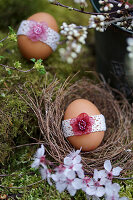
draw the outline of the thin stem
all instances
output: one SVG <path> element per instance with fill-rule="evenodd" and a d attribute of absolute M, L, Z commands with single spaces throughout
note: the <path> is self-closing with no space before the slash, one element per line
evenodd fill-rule
<path fill-rule="evenodd" d="M 0 41 L 1 42 L 2 42 L 8 38 L 8 36 L 7 36 L 1 40 Z"/>
<path fill-rule="evenodd" d="M 108 13 L 104 12 L 106 13 L 94 12 L 89 12 L 75 8 L 73 8 L 70 6 L 65 5 L 60 3 L 61 2 L 55 2 L 51 4 L 54 4 L 52 5 L 60 6 L 66 8 L 70 10 L 75 10 L 73 11 L 79 12 L 84 14 L 99 15 L 108 15 L 117 13 L 117 9 L 116 11 L 112 11 L 111 13 L 111 11 Z M 125 10 L 127 12 L 128 11 L 132 11 L 133 9 L 133 7 L 129 7 L 131 8 L 125 9 L 126 8 L 120 10 L 124 12 Z"/>
<path fill-rule="evenodd" d="M 62 4 L 59 2 L 55 2 L 51 4 L 58 6 L 59 6 L 72 10 L 74 10 L 74 11 L 86 14 L 95 14 L 93 15 L 99 14 L 97 13 L 95 13 L 84 11 L 76 8 L 72 8 L 69 6 Z M 103 13 L 99 13 L 100 14 L 101 14 Z M 70 9 L 70 8 L 71 8 L 72 9 Z"/>
<path fill-rule="evenodd" d="M 124 180 L 132 180 L 133 178 L 133 177 L 121 178 L 123 177 L 113 177 L 113 179 Z"/>
<path fill-rule="evenodd" d="M 7 68 L 21 72 L 22 72 L 26 73 L 31 71 L 35 68 L 33 66 L 31 69 L 24 71 L 25 70 L 21 70 L 17 68 L 6 65 L 2 64 L 0 64 L 0 66 L 5 67 L 3 68 Z"/>

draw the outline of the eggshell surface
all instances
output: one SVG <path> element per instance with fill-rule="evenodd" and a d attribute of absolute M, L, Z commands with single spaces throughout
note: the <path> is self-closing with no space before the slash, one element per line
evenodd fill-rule
<path fill-rule="evenodd" d="M 104 135 L 104 131 L 100 131 L 96 132 L 93 132 L 85 135 L 71 136 L 67 137 L 68 141 L 77 149 L 80 149 L 82 146 L 82 151 L 90 151 L 95 149 L 99 146 L 103 139 Z M 82 113 L 86 113 L 90 116 L 97 115 L 101 114 L 97 107 L 91 102 L 85 99 L 78 99 L 70 103 L 65 112 L 64 116 L 64 120 L 75 118 Z"/>
<path fill-rule="evenodd" d="M 18 43 L 18 47 L 21 53 L 25 58 L 29 59 L 33 58 L 38 59 L 46 59 L 52 52 L 52 51 L 51 47 L 44 43 L 40 41 L 33 41 L 30 39 L 25 35 L 18 35 L 17 41 Z M 37 22 L 43 22 L 47 23 L 48 27 L 49 27 L 55 31 L 58 32 L 58 27 L 55 19 L 54 18 L 54 17 L 47 13 L 39 12 L 41 13 L 37 13 L 28 18 L 27 20 L 33 20 Z"/>

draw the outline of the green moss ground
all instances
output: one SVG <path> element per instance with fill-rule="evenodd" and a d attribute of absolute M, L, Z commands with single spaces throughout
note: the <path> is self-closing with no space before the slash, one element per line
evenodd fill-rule
<path fill-rule="evenodd" d="M 39 173 L 30 168 L 31 160 L 36 150 L 36 146 L 17 149 L 11 149 L 16 145 L 33 142 L 29 139 L 29 135 L 36 136 L 39 131 L 36 118 L 25 103 L 18 96 L 15 90 L 19 85 L 23 84 L 27 81 L 31 82 L 38 94 L 39 94 L 44 85 L 46 76 L 34 70 L 28 73 L 23 73 L 11 70 L 5 70 L 0 65 L 0 169 L 0 174 L 11 174 L 11 176 L 0 177 L 0 185 L 10 187 L 23 187 L 32 184 L 37 181 L 41 180 Z M 25 19 L 34 13 L 42 11 L 52 14 L 56 19 L 59 26 L 65 21 L 68 23 L 75 23 L 78 25 L 82 24 L 83 25 L 87 24 L 88 18 L 86 15 L 66 10 L 66 9 L 49 4 L 46 0 L 37 0 L 39 1 L 29 0 L 24 1 L 18 0 L 0 0 L 0 5 L 1 9 L 0 16 L 0 27 L 0 40 L 8 35 L 8 26 L 10 26 L 16 31 L 21 20 Z M 43 61 L 46 71 L 48 79 L 48 83 L 52 81 L 55 74 L 63 83 L 68 76 L 72 76 L 76 73 L 79 72 L 74 81 L 83 77 L 94 78 L 89 72 L 95 70 L 95 59 L 93 50 L 94 46 L 94 36 L 92 31 L 88 31 L 87 45 L 83 47 L 82 51 L 76 61 L 71 65 L 62 62 L 59 56 L 58 49 L 47 59 Z M 77 199 L 75 200 L 85 199 L 85 194 L 80 191 L 73 198 L 66 192 L 60 194 L 56 191 L 54 186 L 49 186 L 46 182 L 42 182 L 31 187 L 26 187 L 18 190 L 0 187 L 0 194 L 8 194 L 10 199 L 35 200 L 45 200 L 49 199 L 58 200 L 62 200 Z M 0 56 L 4 56 L 0 61 L 2 63 L 11 66 L 17 61 L 21 62 L 23 70 L 29 69 L 33 67 L 33 63 L 23 58 L 20 54 L 17 47 L 17 43 L 9 40 L 5 40 L 0 48 Z M 133 195 L 132 191 L 133 185 L 132 181 L 121 182 L 122 187 L 121 192 L 121 196 L 128 196 L 130 200 L 133 199 Z"/>

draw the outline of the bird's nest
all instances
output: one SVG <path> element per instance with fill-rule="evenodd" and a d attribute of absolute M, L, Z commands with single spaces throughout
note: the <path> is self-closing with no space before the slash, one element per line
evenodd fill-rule
<path fill-rule="evenodd" d="M 133 145 L 132 128 L 131 123 L 133 115 L 132 110 L 132 106 L 128 104 L 127 100 L 121 95 L 121 100 L 116 100 L 112 94 L 112 90 L 104 87 L 106 86 L 102 83 L 98 84 L 94 84 L 88 80 L 81 80 L 75 83 L 70 85 L 67 80 L 64 84 L 60 84 L 58 80 L 54 80 L 54 81 L 43 89 L 41 93 L 40 97 L 37 97 L 34 92 L 32 94 L 26 89 L 19 91 L 20 95 L 32 109 L 38 119 L 38 122 L 41 134 L 41 140 L 46 148 L 50 156 L 58 163 L 62 163 L 65 156 L 73 150 L 73 146 L 64 138 L 62 130 L 62 123 L 64 112 L 67 107 L 73 100 L 81 98 L 87 99 L 95 104 L 101 113 L 105 116 L 107 128 L 104 138 L 100 146 L 96 149 L 92 151 L 88 152 L 81 152 L 82 160 L 83 165 L 86 173 L 92 173 L 95 168 L 102 169 L 104 161 L 108 159 L 112 162 L 113 166 L 119 166 L 123 168 L 123 173 L 131 172 L 133 165 L 133 151 L 132 147 Z"/>

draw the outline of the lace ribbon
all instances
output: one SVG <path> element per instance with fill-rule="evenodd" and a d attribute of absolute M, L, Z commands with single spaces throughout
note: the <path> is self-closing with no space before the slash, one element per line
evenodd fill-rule
<path fill-rule="evenodd" d="M 55 31 L 49 27 L 47 25 L 45 22 L 38 22 L 30 20 L 23 20 L 20 25 L 18 30 L 17 35 L 24 35 L 29 36 L 27 37 L 33 41 L 40 41 L 48 45 L 52 48 L 53 51 L 55 51 L 57 47 L 57 42 L 59 41 L 60 37 L 60 35 Z"/>
<path fill-rule="evenodd" d="M 84 126 L 85 122 L 85 116 L 84 119 L 82 117 L 81 119 L 80 115 L 76 118 L 64 120 L 62 122 L 62 127 L 65 138 L 66 137 L 77 135 L 83 135 L 91 133 L 91 132 L 106 131 L 106 127 L 105 118 L 101 113 L 100 115 L 88 116 L 92 123 L 89 123 L 89 129 L 88 128 L 87 131 L 83 131 Z M 79 123 L 83 123 L 80 125 L 79 127 Z M 80 130 L 78 131 L 78 125 Z M 77 127 L 76 129 L 73 128 Z M 78 121 L 75 120 L 79 119 L 78 120 Z M 88 131 L 89 130 L 90 130 L 90 132 Z M 84 112 L 83 114 L 85 114 Z M 80 119 L 78 118 L 80 117 Z"/>

